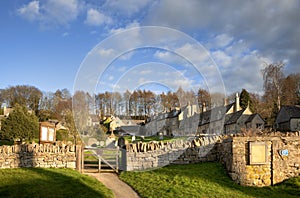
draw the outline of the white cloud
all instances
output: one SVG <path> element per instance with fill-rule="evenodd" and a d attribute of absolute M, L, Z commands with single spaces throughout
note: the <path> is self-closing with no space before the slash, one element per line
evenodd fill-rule
<path fill-rule="evenodd" d="M 110 30 L 110 34 L 116 34 L 127 30 L 132 28 L 136 28 L 140 27 L 140 25 L 137 21 L 133 21 L 133 22 L 126 25 L 125 27 L 121 28 L 122 27 L 118 28 L 113 29 L 115 28 L 113 28 Z"/>
<path fill-rule="evenodd" d="M 114 76 L 109 76 L 108 79 L 110 81 L 112 81 L 114 78 Z"/>
<path fill-rule="evenodd" d="M 61 35 L 64 37 L 69 36 L 69 33 L 67 32 L 65 32 Z"/>
<path fill-rule="evenodd" d="M 122 72 L 126 71 L 126 67 L 124 66 L 120 67 L 118 67 L 117 71 L 124 73 Z"/>
<path fill-rule="evenodd" d="M 153 56 L 158 59 L 162 61 L 164 61 L 170 63 L 182 64 L 182 65 L 186 63 L 183 59 L 183 58 L 179 56 L 174 53 L 172 53 L 168 51 L 157 50 L 154 54 Z"/>
<path fill-rule="evenodd" d="M 146 7 L 149 3 L 149 2 L 153 2 L 150 0 L 109 0 L 108 2 L 107 0 L 105 7 L 110 10 L 114 10 L 115 13 L 118 13 L 123 15 L 130 16 L 135 14 L 139 12 Z"/>
<path fill-rule="evenodd" d="M 210 58 L 208 52 L 201 48 L 200 50 L 198 45 L 187 43 L 182 46 L 176 49 L 175 52 L 187 58 L 195 64 L 202 64 L 208 61 L 209 61 Z"/>
<path fill-rule="evenodd" d="M 47 0 L 43 6 L 44 14 L 44 15 L 46 23 L 52 23 L 62 25 L 66 25 L 70 22 L 76 19 L 79 13 L 79 5 L 77 1 L 78 0 L 48 0 L 48 2 Z"/>
<path fill-rule="evenodd" d="M 99 26 L 105 24 L 110 24 L 112 23 L 112 19 L 108 16 L 107 16 L 95 9 L 92 9 L 92 8 L 87 11 L 87 19 L 86 17 L 85 23 L 88 25 L 95 26 Z"/>
<path fill-rule="evenodd" d="M 217 48 L 222 48 L 226 47 L 234 40 L 233 37 L 226 34 L 220 34 L 214 37 L 215 38 L 210 39 L 212 42 L 205 46 L 209 47 L 207 48 L 212 48 L 216 49 Z"/>
<path fill-rule="evenodd" d="M 111 48 L 110 49 L 106 49 L 100 48 L 98 51 L 98 53 L 102 56 L 106 57 L 114 55 L 115 51 Z"/>
<path fill-rule="evenodd" d="M 180 87 L 181 87 L 187 90 L 191 90 L 192 86 L 193 88 L 194 80 L 191 79 L 183 75 L 181 72 L 177 71 L 175 72 L 171 72 L 166 74 L 164 81 L 163 79 L 164 84 L 168 85 L 170 87 L 174 89 L 172 90 L 176 90 Z"/>
<path fill-rule="evenodd" d="M 75 20 L 79 14 L 81 9 L 82 9 L 82 5 L 76 0 L 46 0 L 42 1 L 32 1 L 26 5 L 24 5 L 20 8 L 17 10 L 20 15 L 26 19 L 38 21 L 42 26 L 46 27 L 48 26 L 67 25 L 71 22 Z"/>
<path fill-rule="evenodd" d="M 223 51 L 219 50 L 217 51 L 212 52 L 212 57 L 218 66 L 221 67 L 227 68 L 231 66 L 232 66 L 232 57 L 231 57 Z"/>
<path fill-rule="evenodd" d="M 271 56 L 274 61 L 289 59 L 288 72 L 300 72 L 300 68 L 298 64 L 300 61 L 300 41 L 299 37 L 300 33 L 300 28 L 299 24 L 300 12 L 299 13 L 300 2 L 296 0 L 285 1 L 279 0 L 268 0 L 262 1 L 258 0 L 250 1 L 240 1 L 232 0 L 215 3 L 208 1 L 204 1 L 192 0 L 188 3 L 180 0 L 167 0 L 163 1 L 159 1 L 149 9 L 144 24 L 151 25 L 161 25 L 173 28 L 177 28 L 189 32 L 196 32 L 202 36 L 202 32 L 217 34 L 214 45 L 216 47 L 225 47 L 230 44 L 233 40 L 243 40 L 248 44 L 249 48 L 257 50 L 263 56 Z"/>
<path fill-rule="evenodd" d="M 25 18 L 29 20 L 36 20 L 40 13 L 39 12 L 40 7 L 39 6 L 39 1 L 33 1 L 31 2 L 30 2 L 26 5 L 24 5 L 20 8 L 17 10 L 18 14 Z"/>

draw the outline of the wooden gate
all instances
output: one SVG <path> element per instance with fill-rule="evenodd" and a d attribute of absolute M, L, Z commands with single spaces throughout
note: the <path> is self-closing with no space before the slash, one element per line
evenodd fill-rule
<path fill-rule="evenodd" d="M 86 172 L 113 172 L 111 171 L 118 173 L 119 171 L 119 161 L 121 158 L 121 153 L 118 148 L 84 148 L 83 157 L 83 171 Z"/>

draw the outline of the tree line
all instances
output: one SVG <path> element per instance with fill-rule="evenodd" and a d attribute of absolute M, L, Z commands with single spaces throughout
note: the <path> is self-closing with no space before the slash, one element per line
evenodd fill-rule
<path fill-rule="evenodd" d="M 46 121 L 50 119 L 56 119 L 65 123 L 70 129 L 75 130 L 71 133 L 76 134 L 76 128 L 72 121 L 74 116 L 79 124 L 77 128 L 82 131 L 86 130 L 89 114 L 99 115 L 99 119 L 103 119 L 108 116 L 113 115 L 125 118 L 142 119 L 161 112 L 169 111 L 173 108 L 180 108 L 188 104 L 193 104 L 198 105 L 200 110 L 204 104 L 207 109 L 224 104 L 224 95 L 219 93 L 210 93 L 205 89 L 199 88 L 196 92 L 192 90 L 185 90 L 180 87 L 174 92 L 160 93 L 156 93 L 150 90 L 137 90 L 131 91 L 127 90 L 123 93 L 117 92 L 105 92 L 94 95 L 81 91 L 76 92 L 73 96 L 68 89 L 64 89 L 53 92 L 43 92 L 34 86 L 24 85 L 17 85 L 0 90 L 0 103 L 14 108 L 17 106 L 31 110 L 39 121 Z M 267 124 L 271 126 L 274 122 L 276 115 L 282 105 L 300 105 L 300 74 L 298 73 L 285 76 L 283 72 L 285 64 L 281 62 L 276 63 L 267 64 L 262 71 L 264 83 L 264 93 L 261 95 L 249 92 L 241 87 L 240 104 L 244 109 L 248 104 L 254 113 L 259 113 L 265 120 Z M 234 101 L 235 92 L 227 97 L 229 103 Z"/>

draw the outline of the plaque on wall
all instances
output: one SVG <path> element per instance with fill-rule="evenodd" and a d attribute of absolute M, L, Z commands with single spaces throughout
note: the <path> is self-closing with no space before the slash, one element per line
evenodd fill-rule
<path fill-rule="evenodd" d="M 249 142 L 249 161 L 250 165 L 261 164 L 266 164 L 268 161 L 268 148 L 266 142 Z"/>
<path fill-rule="evenodd" d="M 47 122 L 40 122 L 40 143 L 48 143 L 55 142 L 56 140 L 56 133 L 55 124 L 54 124 Z"/>

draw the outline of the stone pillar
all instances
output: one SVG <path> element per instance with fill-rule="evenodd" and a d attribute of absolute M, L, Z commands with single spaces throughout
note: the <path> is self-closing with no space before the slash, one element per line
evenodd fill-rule
<path fill-rule="evenodd" d="M 82 161 L 84 160 L 83 153 L 83 149 L 82 145 L 76 145 L 76 154 L 75 152 L 76 158 L 76 170 L 77 170 L 82 173 L 82 163 L 83 165 Z"/>

